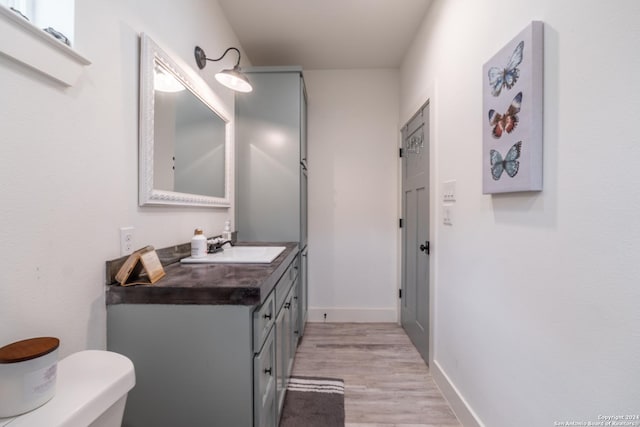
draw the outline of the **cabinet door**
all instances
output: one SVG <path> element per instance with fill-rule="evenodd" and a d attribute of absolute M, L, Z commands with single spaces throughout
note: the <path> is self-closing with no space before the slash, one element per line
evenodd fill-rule
<path fill-rule="evenodd" d="M 286 389 L 290 373 L 290 361 L 294 350 L 291 345 L 291 336 L 293 329 L 293 324 L 291 318 L 292 292 L 289 292 L 285 303 L 283 307 L 282 312 L 284 319 L 283 335 L 281 337 L 281 347 L 283 351 L 282 362 L 283 387 Z"/>
<path fill-rule="evenodd" d="M 300 159 L 300 72 L 278 73 L 248 73 L 253 87 L 252 96 L 237 96 L 235 101 L 236 113 L 235 127 L 236 171 L 236 205 L 238 239 L 246 241 L 300 241 L 300 196 L 299 181 Z"/>
<path fill-rule="evenodd" d="M 300 175 L 300 247 L 305 248 L 307 244 L 308 232 L 308 172 L 305 166 L 301 166 Z"/>
<path fill-rule="evenodd" d="M 300 178 L 300 222 L 301 226 L 300 235 L 300 247 L 305 248 L 307 244 L 307 236 L 308 232 L 307 223 L 307 213 L 308 209 L 307 194 L 307 180 L 309 164 L 308 162 L 307 139 L 307 108 L 306 91 L 303 79 L 301 75 L 300 80 L 301 93 L 300 94 L 300 110 L 301 114 L 300 121 L 300 161 L 301 165 Z"/>
<path fill-rule="evenodd" d="M 298 277 L 291 291 L 291 303 L 289 311 L 291 329 L 289 338 L 290 342 L 290 347 L 287 376 L 288 379 L 291 373 L 299 338 L 299 302 L 299 293 L 300 277 Z"/>
<path fill-rule="evenodd" d="M 286 336 L 285 321 L 285 314 L 286 310 L 281 309 L 276 320 L 276 360 L 277 398 L 278 414 L 280 414 L 283 406 L 287 383 L 286 378 L 286 372 L 284 368 L 286 363 L 287 356 L 286 352 L 287 348 L 284 337 Z"/>
<path fill-rule="evenodd" d="M 254 427 L 272 427 L 276 425 L 277 416 L 276 403 L 276 359 L 275 332 L 273 328 L 261 350 L 254 358 Z"/>
<path fill-rule="evenodd" d="M 303 77 L 300 75 L 300 85 L 301 89 L 300 94 L 300 159 L 302 163 L 306 165 L 308 161 L 307 146 L 307 101 L 306 90 Z"/>
<path fill-rule="evenodd" d="M 307 318 L 308 302 L 308 250 L 306 247 L 301 254 L 301 269 L 299 278 L 300 278 L 298 294 L 299 299 L 298 312 L 298 321 L 299 337 L 303 336 Z"/>

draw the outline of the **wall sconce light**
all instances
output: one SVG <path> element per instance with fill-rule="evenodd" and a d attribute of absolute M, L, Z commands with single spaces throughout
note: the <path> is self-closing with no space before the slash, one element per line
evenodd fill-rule
<path fill-rule="evenodd" d="M 206 61 L 211 61 L 215 62 L 219 61 L 231 50 L 235 50 L 238 54 L 238 59 L 233 69 L 226 69 L 219 72 L 215 75 L 216 80 L 223 85 L 235 91 L 242 92 L 252 92 L 252 87 L 247 78 L 240 70 L 239 64 L 241 55 L 239 50 L 234 47 L 227 48 L 223 54 L 219 58 L 215 59 L 207 58 L 205 52 L 198 46 L 196 46 L 194 53 L 197 65 L 202 70 L 206 65 Z"/>

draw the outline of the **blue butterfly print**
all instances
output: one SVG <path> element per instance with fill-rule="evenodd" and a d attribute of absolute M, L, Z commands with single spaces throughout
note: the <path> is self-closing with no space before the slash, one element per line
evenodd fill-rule
<path fill-rule="evenodd" d="M 522 141 L 519 141 L 511 147 L 503 159 L 501 154 L 495 150 L 490 150 L 490 163 L 492 176 L 494 180 L 499 180 L 501 177 L 504 170 L 512 178 L 518 173 L 519 167 L 519 163 L 518 159 L 521 153 Z"/>
<path fill-rule="evenodd" d="M 509 62 L 505 68 L 495 67 L 491 67 L 488 72 L 489 82 L 493 96 L 499 96 L 503 87 L 511 89 L 516 82 L 520 74 L 518 66 L 523 60 L 524 41 L 521 41 L 517 46 L 510 58 Z"/>

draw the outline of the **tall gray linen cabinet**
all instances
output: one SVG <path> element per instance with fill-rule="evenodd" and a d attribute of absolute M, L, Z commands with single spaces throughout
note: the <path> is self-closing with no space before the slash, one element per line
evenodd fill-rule
<path fill-rule="evenodd" d="M 299 335 L 302 336 L 307 315 L 308 302 L 307 283 L 307 168 L 307 99 L 303 75 L 301 67 L 255 67 L 242 69 L 254 87 L 251 93 L 237 93 L 235 101 L 236 211 L 236 227 L 239 241 L 298 242 L 301 251 Z"/>

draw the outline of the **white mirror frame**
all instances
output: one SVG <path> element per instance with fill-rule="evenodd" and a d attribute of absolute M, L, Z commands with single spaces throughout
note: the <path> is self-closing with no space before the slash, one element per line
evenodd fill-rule
<path fill-rule="evenodd" d="M 230 207 L 230 185 L 232 161 L 231 156 L 234 133 L 234 125 L 230 115 L 223 104 L 206 83 L 191 70 L 187 71 L 179 65 L 149 37 L 144 32 L 141 36 L 140 71 L 140 111 L 139 134 L 139 206 L 160 205 L 219 207 L 226 208 Z M 225 170 L 224 197 L 216 197 L 154 189 L 154 69 L 156 61 L 168 70 L 189 90 L 225 122 Z"/>

